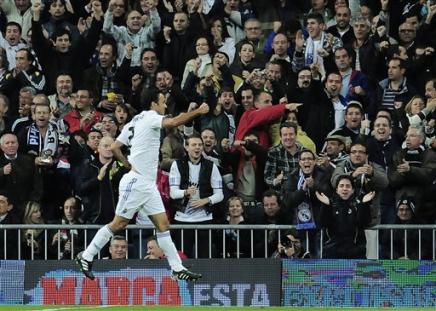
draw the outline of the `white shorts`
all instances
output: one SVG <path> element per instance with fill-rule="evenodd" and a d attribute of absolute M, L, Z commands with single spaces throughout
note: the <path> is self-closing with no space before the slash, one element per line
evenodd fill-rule
<path fill-rule="evenodd" d="M 117 215 L 128 219 L 132 219 L 135 213 L 139 211 L 146 215 L 154 215 L 166 212 L 159 192 L 155 183 L 149 181 L 151 180 L 145 178 L 141 175 L 133 171 L 131 171 L 124 175 L 121 180 L 119 186 L 119 198 L 115 213 Z"/>

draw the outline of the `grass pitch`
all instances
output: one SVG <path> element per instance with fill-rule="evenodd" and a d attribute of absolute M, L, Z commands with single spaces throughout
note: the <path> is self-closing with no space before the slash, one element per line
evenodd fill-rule
<path fill-rule="evenodd" d="M 357 311 L 355 310 L 364 311 L 374 311 L 378 310 L 389 311 L 407 311 L 430 310 L 435 310 L 432 308 L 319 308 L 309 307 L 305 308 L 289 307 L 215 307 L 173 306 L 53 306 L 15 306 L 10 305 L 6 306 L 0 306 L 0 311 L 6 310 L 11 311 L 25 310 L 30 311 L 67 311 L 84 310 L 91 311 L 96 310 L 101 311 L 105 310 L 112 311 L 142 310 L 161 311 L 233 311 L 276 311 L 293 310 L 316 311 Z"/>

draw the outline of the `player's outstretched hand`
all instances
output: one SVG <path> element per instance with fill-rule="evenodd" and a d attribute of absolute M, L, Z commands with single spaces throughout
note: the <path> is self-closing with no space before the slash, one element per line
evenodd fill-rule
<path fill-rule="evenodd" d="M 198 109 L 197 109 L 199 113 L 203 115 L 208 113 L 209 111 L 209 107 L 207 103 L 202 103 Z"/>

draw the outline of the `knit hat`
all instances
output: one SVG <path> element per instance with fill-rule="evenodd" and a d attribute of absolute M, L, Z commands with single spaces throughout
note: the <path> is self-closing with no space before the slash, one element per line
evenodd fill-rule
<path fill-rule="evenodd" d="M 415 215 L 415 204 L 413 198 L 409 197 L 406 197 L 404 196 L 400 198 L 397 203 L 397 211 L 400 206 L 401 205 L 405 205 L 409 207 L 411 210 L 413 215 L 414 213 Z"/>

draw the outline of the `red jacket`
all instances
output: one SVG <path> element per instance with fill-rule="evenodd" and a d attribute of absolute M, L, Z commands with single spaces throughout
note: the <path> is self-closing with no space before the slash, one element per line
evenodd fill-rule
<path fill-rule="evenodd" d="M 269 124 L 283 116 L 284 112 L 286 108 L 284 104 L 279 104 L 275 105 L 261 109 L 252 108 L 243 113 L 239 122 L 236 132 L 235 136 L 235 140 L 242 140 L 247 132 L 253 129 L 257 129 L 259 136 L 259 143 L 262 147 L 266 148 L 270 148 L 270 140 L 268 131 L 264 128 L 259 130 L 258 127 Z"/>
<path fill-rule="evenodd" d="M 71 111 L 66 115 L 65 114 L 64 120 L 68 123 L 69 127 L 69 132 L 72 133 L 81 129 L 80 126 L 80 122 L 81 116 L 78 110 L 76 109 L 75 109 Z M 85 123 L 82 129 L 84 132 L 88 134 L 94 124 L 101 121 L 103 115 L 100 111 L 93 110 L 94 114 L 94 118 L 89 123 Z"/>

